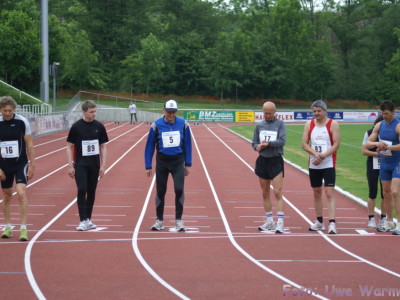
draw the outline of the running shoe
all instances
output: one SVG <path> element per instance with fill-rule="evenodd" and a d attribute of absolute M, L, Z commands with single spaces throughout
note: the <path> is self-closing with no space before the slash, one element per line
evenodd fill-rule
<path fill-rule="evenodd" d="M 278 234 L 283 234 L 284 232 L 284 222 L 278 222 L 276 228 L 275 233 Z"/>
<path fill-rule="evenodd" d="M 78 226 L 77 228 L 76 226 L 77 231 L 87 231 L 87 225 L 86 221 L 81 221 L 79 225 Z"/>
<path fill-rule="evenodd" d="M 86 223 L 87 230 L 92 230 L 97 228 L 97 225 L 93 224 L 89 218 L 88 220 L 87 218 Z"/>
<path fill-rule="evenodd" d="M 26 228 L 24 228 L 20 230 L 20 240 L 23 241 L 28 241 L 28 233 Z"/>
<path fill-rule="evenodd" d="M 11 238 L 12 236 L 12 232 L 11 227 L 7 227 L 9 226 L 5 227 L 4 232 L 3 230 L 2 238 Z"/>
<path fill-rule="evenodd" d="M 328 234 L 337 234 L 336 225 L 336 223 L 334 222 L 330 222 L 328 232 Z"/>
<path fill-rule="evenodd" d="M 185 227 L 183 221 L 181 220 L 176 220 L 176 231 L 179 232 L 183 232 L 185 231 Z"/>
<path fill-rule="evenodd" d="M 163 229 L 164 229 L 163 221 L 158 220 L 157 219 L 155 223 L 151 228 L 151 230 L 158 231 L 162 230 Z"/>
<path fill-rule="evenodd" d="M 377 227 L 377 231 L 382 232 L 394 231 L 396 228 L 396 224 L 392 221 L 387 221 L 385 225 L 380 227 Z"/>
<path fill-rule="evenodd" d="M 317 222 L 309 227 L 309 231 L 321 231 L 325 230 L 324 224 L 319 222 L 320 221 L 315 221 Z"/>
<path fill-rule="evenodd" d="M 385 226 L 385 225 L 387 221 L 386 217 L 383 218 L 382 217 L 378 223 L 377 227 L 380 227 Z"/>
<path fill-rule="evenodd" d="M 261 231 L 275 230 L 275 225 L 273 221 L 268 221 L 262 225 L 257 228 Z"/>
<path fill-rule="evenodd" d="M 400 223 L 397 223 L 397 224 L 396 228 L 392 231 L 392 235 L 400 235 Z"/>
<path fill-rule="evenodd" d="M 377 227 L 374 216 L 373 218 L 369 219 L 369 221 L 367 227 L 372 229 L 376 229 Z"/>

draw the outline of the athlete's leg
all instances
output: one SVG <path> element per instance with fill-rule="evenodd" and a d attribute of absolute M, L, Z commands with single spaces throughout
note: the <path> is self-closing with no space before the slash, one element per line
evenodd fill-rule
<path fill-rule="evenodd" d="M 175 201 L 175 219 L 179 221 L 182 217 L 184 204 L 184 182 L 185 178 L 184 171 L 184 164 L 182 163 L 177 164 L 174 169 L 171 173 L 173 178 L 174 183 Z"/>
<path fill-rule="evenodd" d="M 16 184 L 16 188 L 17 196 L 19 200 L 20 208 L 20 219 L 21 225 L 26 225 L 27 221 L 28 207 L 28 202 L 26 194 L 26 184 L 20 183 L 18 184 Z"/>
<path fill-rule="evenodd" d="M 282 172 L 276 176 L 272 181 L 273 191 L 276 202 L 276 207 L 278 212 L 283 212 L 284 210 L 284 203 L 282 195 L 283 176 Z"/>
<path fill-rule="evenodd" d="M 265 212 L 271 212 L 272 210 L 272 204 L 270 198 L 270 186 L 271 180 L 267 179 L 262 179 L 264 178 L 259 177 L 260 186 L 262 191 L 263 200 L 263 204 Z"/>
<path fill-rule="evenodd" d="M 12 192 L 12 188 L 4 188 L 2 189 L 3 193 L 3 205 L 4 223 L 7 224 L 11 224 L 11 204 Z"/>
<path fill-rule="evenodd" d="M 157 219 L 162 221 L 163 219 L 164 208 L 165 202 L 165 196 L 167 189 L 167 185 L 169 173 L 168 167 L 164 166 L 165 162 L 157 162 L 156 169 L 156 187 L 157 193 L 155 201 L 156 203 L 156 209 Z"/>
<path fill-rule="evenodd" d="M 391 190 L 392 202 L 393 206 L 398 218 L 400 218 L 400 198 L 399 194 L 400 190 L 400 178 L 394 178 L 392 179 Z"/>
<path fill-rule="evenodd" d="M 314 205 L 317 218 L 318 217 L 323 217 L 323 212 L 322 193 L 322 187 L 313 187 L 314 201 Z"/>
<path fill-rule="evenodd" d="M 327 198 L 328 204 L 328 213 L 330 221 L 335 219 L 336 203 L 334 195 L 334 187 L 329 187 L 325 186 L 325 193 Z"/>
<path fill-rule="evenodd" d="M 323 176 L 325 188 L 325 194 L 327 198 L 328 206 L 328 210 L 329 220 L 334 221 L 335 219 L 336 203 L 334 195 L 334 191 L 336 176 L 336 172 L 335 168 L 326 168 L 328 169 L 323 169 Z"/>
<path fill-rule="evenodd" d="M 379 170 L 374 170 L 372 166 L 372 164 L 367 164 L 367 178 L 369 191 L 369 195 L 367 204 L 368 210 L 368 214 L 369 216 L 374 215 L 375 205 L 375 200 L 377 196 L 378 187 L 379 175 Z"/>
<path fill-rule="evenodd" d="M 77 187 L 77 202 L 80 221 L 84 221 L 87 219 L 86 210 L 87 202 L 86 204 L 87 185 L 88 187 L 87 177 L 88 179 L 87 173 L 87 169 L 84 167 L 80 166 L 76 166 L 75 169 L 75 179 Z"/>
<path fill-rule="evenodd" d="M 388 222 L 393 220 L 392 214 L 393 206 L 393 202 L 391 189 L 392 181 L 390 180 L 381 180 L 384 198 L 383 201 L 386 212 Z"/>
<path fill-rule="evenodd" d="M 96 165 L 95 167 L 91 167 L 88 169 L 87 176 L 87 184 L 86 205 L 86 218 L 90 220 L 92 216 L 92 213 L 95 200 L 97 184 L 98 184 L 99 169 Z"/>

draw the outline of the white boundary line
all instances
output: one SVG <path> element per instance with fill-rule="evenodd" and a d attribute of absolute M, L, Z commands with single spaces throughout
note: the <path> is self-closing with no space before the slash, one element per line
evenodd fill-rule
<path fill-rule="evenodd" d="M 193 140 L 199 155 L 200 159 L 202 165 L 204 170 L 215 200 L 217 206 L 223 222 L 228 236 L 230 241 L 237 250 L 241 253 L 248 259 L 259 267 L 278 278 L 287 283 L 299 289 L 303 287 L 296 283 L 276 272 L 264 265 L 254 258 L 241 247 L 236 241 L 231 230 L 223 209 L 218 196 L 214 187 L 206 166 L 203 159 L 197 144 L 196 140 L 193 135 Z M 230 148 L 217 136 L 205 125 L 204 126 L 219 140 L 240 159 L 243 163 L 247 165 L 247 163 Z M 313 293 L 312 296 L 321 299 L 328 299 L 316 293 Z"/>
<path fill-rule="evenodd" d="M 38 231 L 34 237 L 30 240 L 27 247 L 25 251 L 24 262 L 26 274 L 29 282 L 32 288 L 38 299 L 42 300 L 46 299 L 39 287 L 35 279 L 32 271 L 31 262 L 31 254 L 33 246 L 35 242 L 45 230 L 51 226 L 59 218 L 76 202 L 77 198 L 76 198 L 71 202 L 58 214 L 48 223 Z M 143 138 L 147 136 L 147 133 L 132 146 L 111 165 L 105 172 L 106 175 L 109 170 L 132 150 Z M 60 170 L 68 165 L 67 164 L 52 172 L 45 177 L 42 178 L 29 185 L 30 186 L 38 182 Z M 124 135 L 140 126 L 137 126 L 126 132 L 116 137 L 108 142 L 109 143 Z"/>
<path fill-rule="evenodd" d="M 338 249 L 343 252 L 347 254 L 376 268 L 395 276 L 400 278 L 400 274 L 396 272 L 392 271 L 373 262 L 363 258 L 359 256 L 344 248 L 335 242 L 329 237 L 324 233 L 322 231 L 318 231 L 318 232 L 325 240 Z M 235 155 L 248 167 L 254 172 L 254 169 L 248 164 L 232 149 L 224 142 L 213 132 L 209 129 L 207 128 L 211 133 Z M 311 225 L 313 224 L 311 220 L 309 219 L 294 205 L 285 197 L 283 197 L 286 203 L 294 209 L 307 223 Z M 231 132 L 233 131 L 228 130 Z"/>
<path fill-rule="evenodd" d="M 138 245 L 138 236 L 142 222 L 144 218 L 145 212 L 146 212 L 151 193 L 154 187 L 155 181 L 156 176 L 154 175 L 150 186 L 139 218 L 136 224 L 133 235 L 132 240 L 132 246 L 135 254 L 140 262 L 143 266 L 150 274 L 152 276 L 162 285 L 176 295 L 182 299 L 191 299 L 186 296 L 177 290 L 169 284 L 156 273 L 148 264 L 141 254 Z"/>

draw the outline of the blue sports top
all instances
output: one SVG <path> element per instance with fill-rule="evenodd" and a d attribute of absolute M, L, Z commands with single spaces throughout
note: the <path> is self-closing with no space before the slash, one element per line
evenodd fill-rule
<path fill-rule="evenodd" d="M 164 116 L 153 123 L 149 131 L 145 149 L 145 166 L 146 170 L 152 169 L 152 160 L 155 149 L 159 152 L 165 155 L 175 156 L 182 154 L 184 155 L 185 166 L 192 166 L 192 150 L 191 133 L 189 125 L 183 118 L 175 117 L 174 123 L 165 122 Z"/>
<path fill-rule="evenodd" d="M 399 144 L 399 137 L 396 132 L 396 128 L 397 124 L 399 124 L 400 121 L 397 119 L 393 119 L 393 121 L 389 124 L 388 125 L 385 121 L 381 121 L 379 132 L 379 139 L 381 140 L 388 141 L 392 142 L 392 145 L 396 145 Z M 400 151 L 395 151 L 391 151 L 393 157 L 400 157 Z"/>

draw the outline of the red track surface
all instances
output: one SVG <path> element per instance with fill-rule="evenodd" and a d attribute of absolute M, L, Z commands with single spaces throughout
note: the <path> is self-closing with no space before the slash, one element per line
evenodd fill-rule
<path fill-rule="evenodd" d="M 264 220 L 260 187 L 252 169 L 257 155 L 246 141 L 216 123 L 191 126 L 194 138 L 193 168 L 186 179 L 184 220 L 188 230 L 184 233 L 174 232 L 173 188 L 170 181 L 167 194 L 166 229 L 161 232 L 149 231 L 155 217 L 153 178 L 146 178 L 144 170 L 144 143 L 150 125 L 106 124 L 110 140 L 108 147 L 108 172 L 99 182 L 93 220 L 100 227 L 95 231 L 77 233 L 78 215 L 75 201 L 76 191 L 74 181 L 67 176 L 65 149 L 66 132 L 40 137 L 34 140 L 37 162 L 36 173 L 28 188 L 29 208 L 28 228 L 31 240 L 27 243 L 18 241 L 19 224 L 14 229 L 14 238 L 1 240 L 0 295 L 6 299 L 138 299 L 297 299 L 301 298 L 358 299 L 365 297 L 382 299 L 400 297 L 400 266 L 397 250 L 400 238 L 387 233 L 377 233 L 366 228 L 366 209 L 336 192 L 338 232 L 335 236 L 308 231 L 308 226 L 315 218 L 312 195 L 307 176 L 286 163 L 283 195 L 287 200 L 285 215 L 286 234 L 282 235 L 258 232 L 257 228 Z M 14 198 L 13 223 L 18 224 L 18 202 Z M 311 295 L 301 294 L 300 287 L 306 288 Z"/>

